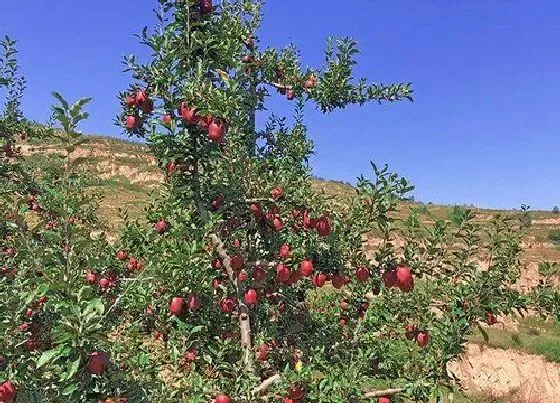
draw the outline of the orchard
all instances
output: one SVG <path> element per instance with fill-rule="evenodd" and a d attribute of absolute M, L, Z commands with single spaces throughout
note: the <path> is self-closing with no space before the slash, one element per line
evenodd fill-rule
<path fill-rule="evenodd" d="M 77 126 L 86 117 L 87 98 L 71 105 L 57 93 L 53 113 L 58 127 L 49 129 L 24 120 L 14 100 L 0 121 L 2 192 L 0 236 L 0 402 L 334 402 L 370 401 L 379 403 L 441 400 L 446 389 L 455 386 L 446 365 L 461 354 L 467 337 L 480 323 L 495 324 L 496 316 L 525 308 L 530 301 L 512 288 L 519 275 L 523 221 L 496 215 L 483 229 L 469 210 L 462 210 L 454 222 L 421 223 L 414 209 L 406 220 L 395 220 L 394 212 L 413 187 L 404 178 L 372 163 L 370 177 L 359 177 L 354 202 L 342 207 L 312 188 L 309 161 L 314 149 L 305 125 L 305 111 L 310 105 L 327 114 L 350 105 L 413 100 L 411 83 L 383 85 L 353 78 L 357 44 L 350 38 L 328 40 L 323 68 L 303 67 L 297 48 L 274 49 L 261 44 L 258 31 L 263 19 L 261 1 L 249 0 L 159 0 L 156 29 L 143 31 L 141 39 L 150 49 L 152 58 L 142 63 L 133 56 L 124 59 L 132 83 L 118 94 L 123 108 L 116 120 L 126 134 L 145 140 L 166 176 L 166 184 L 145 212 L 148 224 L 129 220 L 117 240 L 109 243 L 95 214 L 99 197 L 89 186 L 91 177 L 70 154 L 84 141 Z M 30 170 L 16 148 L 25 132 L 59 141 L 65 153 L 53 155 L 50 169 Z M 293 115 L 285 118 L 269 112 L 270 98 L 278 96 L 293 106 Z M 18 100 L 23 85 L 14 70 L 0 80 Z M 384 235 L 377 247 L 367 246 L 366 237 L 374 230 Z M 3 66 L 17 66 L 13 52 L 4 55 Z"/>

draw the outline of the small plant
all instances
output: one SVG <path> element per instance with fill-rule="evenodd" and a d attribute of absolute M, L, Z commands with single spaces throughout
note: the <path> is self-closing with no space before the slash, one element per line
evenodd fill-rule
<path fill-rule="evenodd" d="M 560 362 L 560 340 L 550 340 L 537 344 L 536 349 L 537 353 L 542 355 L 546 357 L 548 361 L 556 362 Z"/>
<path fill-rule="evenodd" d="M 549 240 L 553 242 L 556 246 L 560 245 L 560 229 L 552 229 L 554 230 L 550 230 L 548 236 Z"/>

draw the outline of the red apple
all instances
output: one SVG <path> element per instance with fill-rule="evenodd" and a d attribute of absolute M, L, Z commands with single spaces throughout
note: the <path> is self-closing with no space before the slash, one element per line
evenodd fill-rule
<path fill-rule="evenodd" d="M 109 287 L 110 283 L 109 279 L 105 278 L 101 278 L 99 281 L 99 284 L 102 289 L 107 289 Z"/>
<path fill-rule="evenodd" d="M 187 362 L 192 362 L 196 361 L 196 351 L 193 349 L 191 349 L 183 355 L 183 360 Z"/>
<path fill-rule="evenodd" d="M 263 219 L 264 213 L 262 207 L 263 206 L 259 203 L 253 203 L 250 205 L 250 209 L 253 215 L 257 221 L 259 221 Z"/>
<path fill-rule="evenodd" d="M 359 282 L 364 282 L 368 280 L 370 276 L 370 272 L 368 268 L 363 266 L 361 267 L 359 267 L 356 271 L 356 276 Z"/>
<path fill-rule="evenodd" d="M 238 281 L 241 282 L 245 282 L 247 280 L 248 276 L 247 271 L 245 270 L 241 270 L 238 276 Z"/>
<path fill-rule="evenodd" d="M 213 287 L 216 291 L 217 290 L 221 287 L 220 286 L 225 284 L 225 281 L 222 279 L 218 278 L 214 278 L 213 281 Z"/>
<path fill-rule="evenodd" d="M 231 313 L 235 309 L 237 305 L 237 301 L 235 298 L 231 297 L 226 297 L 222 299 L 220 303 L 221 309 L 224 313 Z"/>
<path fill-rule="evenodd" d="M 85 278 L 87 283 L 89 284 L 93 284 L 97 283 L 98 276 L 97 275 L 97 274 L 90 271 L 89 270 L 86 274 Z"/>
<path fill-rule="evenodd" d="M 245 63 L 253 63 L 255 61 L 254 56 L 250 54 L 247 54 L 242 57 L 242 62 Z"/>
<path fill-rule="evenodd" d="M 126 129 L 131 130 L 135 129 L 138 125 L 138 123 L 139 121 L 137 116 L 130 115 L 126 117 L 125 124 Z"/>
<path fill-rule="evenodd" d="M 284 259 L 288 259 L 290 257 L 291 253 L 290 247 L 288 244 L 284 244 L 280 247 L 279 254 L 280 258 Z"/>
<path fill-rule="evenodd" d="M 135 258 L 131 258 L 127 264 L 127 268 L 129 272 L 134 272 L 137 268 L 138 264 L 138 260 Z"/>
<path fill-rule="evenodd" d="M 426 331 L 419 331 L 416 336 L 416 340 L 418 345 L 423 348 L 429 343 L 430 337 L 428 332 Z"/>
<path fill-rule="evenodd" d="M 255 281 L 259 281 L 263 280 L 266 276 L 266 274 L 265 270 L 261 267 L 257 267 L 256 269 L 255 267 L 253 278 L 254 276 Z"/>
<path fill-rule="evenodd" d="M 244 257 L 241 255 L 236 255 L 230 258 L 230 264 L 233 270 L 239 271 L 240 270 L 244 267 L 244 262 L 245 264 Z"/>
<path fill-rule="evenodd" d="M 199 3 L 200 8 L 202 13 L 208 13 L 212 12 L 213 9 L 212 0 L 200 0 Z M 226 403 L 226 401 L 218 401 L 216 397 L 216 403 Z M 229 399 L 228 397 L 227 403 L 229 403 Z"/>
<path fill-rule="evenodd" d="M 303 212 L 303 217 L 302 221 L 304 228 L 308 230 L 311 229 L 315 228 L 315 220 L 311 218 L 308 212 L 306 211 Z"/>
<path fill-rule="evenodd" d="M 162 117 L 162 121 L 165 126 L 170 125 L 172 118 L 170 114 L 166 114 Z"/>
<path fill-rule="evenodd" d="M 339 289 L 345 284 L 345 277 L 339 274 L 336 274 L 332 276 L 331 281 L 334 288 Z"/>
<path fill-rule="evenodd" d="M 217 395 L 214 401 L 216 403 L 231 403 L 231 400 L 229 396 L 222 394 L 218 394 L 220 395 Z"/>
<path fill-rule="evenodd" d="M 191 124 L 195 124 L 198 122 L 199 118 L 197 114 L 196 113 L 196 108 L 192 107 L 188 107 L 186 103 L 184 101 L 181 105 L 180 110 L 180 114 L 183 120 L 184 120 Z"/>
<path fill-rule="evenodd" d="M 218 270 L 220 270 L 223 266 L 222 260 L 219 258 L 217 258 L 213 260 L 211 264 L 213 269 Z"/>
<path fill-rule="evenodd" d="M 398 266 L 396 270 L 397 284 L 399 288 L 403 291 L 409 292 L 414 289 L 414 280 L 411 269 L 406 266 Z"/>
<path fill-rule="evenodd" d="M 100 351 L 97 351 L 90 354 L 90 359 L 88 363 L 87 368 L 90 373 L 98 375 L 105 371 L 109 361 L 108 355 L 104 352 Z"/>
<path fill-rule="evenodd" d="M 258 360 L 262 361 L 266 361 L 268 357 L 269 346 L 265 343 L 260 346 L 258 356 L 257 355 Z"/>
<path fill-rule="evenodd" d="M 280 187 L 274 187 L 270 192 L 272 199 L 275 200 L 275 201 L 280 199 L 284 194 L 283 189 Z"/>
<path fill-rule="evenodd" d="M 301 274 L 305 277 L 310 277 L 313 273 L 314 268 L 313 267 L 313 262 L 309 260 L 303 260 L 300 265 L 300 270 Z"/>
<path fill-rule="evenodd" d="M 365 314 L 369 308 L 369 303 L 365 302 L 364 302 L 360 304 L 358 308 L 358 313 L 360 317 L 364 317 Z"/>
<path fill-rule="evenodd" d="M 14 401 L 16 394 L 17 390 L 15 386 L 12 382 L 8 380 L 9 381 L 4 381 L 0 386 L 0 402 L 11 403 Z"/>
<path fill-rule="evenodd" d="M 148 96 L 146 92 L 141 90 L 137 92 L 135 96 L 136 104 L 139 106 L 146 104 L 148 100 Z"/>
<path fill-rule="evenodd" d="M 177 297 L 173 297 L 170 303 L 169 308 L 169 312 L 173 315 L 177 316 L 181 316 L 184 312 L 184 301 L 182 297 L 176 296 Z"/>
<path fill-rule="evenodd" d="M 168 174 L 173 174 L 177 169 L 177 164 L 175 162 L 171 162 L 167 165 L 166 169 Z"/>
<path fill-rule="evenodd" d="M 398 283 L 398 279 L 396 274 L 395 271 L 391 270 L 387 270 L 383 273 L 382 278 L 383 280 L 386 288 L 390 288 L 395 287 Z"/>
<path fill-rule="evenodd" d="M 321 273 L 318 273 L 314 275 L 312 279 L 312 283 L 317 287 L 319 288 L 323 287 L 325 283 L 327 278 L 325 274 Z"/>
<path fill-rule="evenodd" d="M 136 100 L 134 96 L 128 95 L 130 96 L 126 96 L 125 101 L 125 102 L 128 107 L 132 107 L 136 106 Z"/>
<path fill-rule="evenodd" d="M 313 89 L 316 85 L 316 78 L 312 75 L 306 80 L 304 84 L 304 88 L 309 89 Z"/>
<path fill-rule="evenodd" d="M 306 396 L 306 392 L 305 387 L 301 384 L 298 383 L 293 385 L 288 392 L 288 397 L 296 401 L 302 401 Z"/>
<path fill-rule="evenodd" d="M 223 139 L 225 130 L 225 126 L 222 122 L 217 122 L 213 120 L 209 125 L 208 128 L 208 137 L 210 141 L 217 143 L 221 143 Z"/>
<path fill-rule="evenodd" d="M 116 258 L 121 261 L 123 261 L 127 260 L 129 255 L 128 251 L 124 250 L 119 250 L 116 254 Z"/>
<path fill-rule="evenodd" d="M 154 227 L 157 233 L 158 232 L 159 234 L 163 234 L 167 229 L 168 224 L 167 223 L 165 220 L 161 219 L 158 221 L 157 221 Z"/>
<path fill-rule="evenodd" d="M 276 231 L 278 232 L 282 230 L 284 226 L 284 224 L 281 218 L 277 217 L 276 216 L 273 220 L 273 226 L 275 230 Z"/>
<path fill-rule="evenodd" d="M 250 306 L 253 306 L 257 304 L 258 297 L 257 292 L 255 289 L 248 289 L 245 293 L 245 303 Z"/>
<path fill-rule="evenodd" d="M 285 313 L 287 308 L 287 306 L 285 302 L 283 301 L 281 301 L 278 306 L 279 312 L 281 313 Z"/>
<path fill-rule="evenodd" d="M 340 308 L 343 310 L 347 310 L 348 308 L 348 303 L 344 300 L 340 302 Z"/>
<path fill-rule="evenodd" d="M 315 228 L 319 234 L 320 236 L 325 237 L 329 235 L 331 231 L 330 222 L 330 218 L 325 216 L 320 218 L 315 221 Z"/>
<path fill-rule="evenodd" d="M 377 403 L 391 403 L 391 399 L 390 399 L 386 397 L 379 397 L 377 401 Z"/>
<path fill-rule="evenodd" d="M 290 278 L 291 273 L 289 269 L 285 264 L 281 263 L 277 266 L 276 273 L 276 278 L 279 282 L 284 283 L 288 282 Z"/>

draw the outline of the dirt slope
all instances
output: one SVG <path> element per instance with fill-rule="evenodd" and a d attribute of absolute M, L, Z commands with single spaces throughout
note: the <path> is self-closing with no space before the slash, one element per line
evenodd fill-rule
<path fill-rule="evenodd" d="M 548 362 L 541 356 L 520 353 L 514 350 L 493 349 L 482 345 L 472 343 L 467 345 L 466 352 L 461 359 L 449 365 L 449 371 L 459 379 L 463 388 L 469 391 L 481 393 L 489 397 L 503 399 L 502 401 L 533 403 L 555 403 L 560 402 L 560 364 Z"/>

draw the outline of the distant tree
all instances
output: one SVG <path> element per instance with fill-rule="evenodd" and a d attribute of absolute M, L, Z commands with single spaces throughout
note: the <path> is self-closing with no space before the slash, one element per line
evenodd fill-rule
<path fill-rule="evenodd" d="M 560 210 L 558 206 L 554 206 L 552 210 L 553 213 L 556 214 L 560 213 Z"/>

